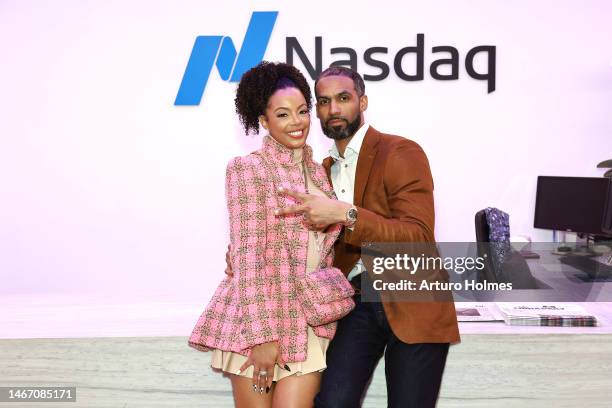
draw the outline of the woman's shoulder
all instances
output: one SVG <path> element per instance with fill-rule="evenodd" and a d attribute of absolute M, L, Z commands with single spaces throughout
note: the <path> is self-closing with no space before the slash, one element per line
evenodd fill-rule
<path fill-rule="evenodd" d="M 255 151 L 247 155 L 241 156 L 237 156 L 230 159 L 227 165 L 227 170 L 230 171 L 244 172 L 245 171 L 252 171 L 260 169 L 263 167 L 263 158 L 260 153 L 260 151 Z"/>
<path fill-rule="evenodd" d="M 269 189 L 268 186 L 268 178 L 265 171 L 265 168 L 262 162 L 263 159 L 254 152 L 245 156 L 237 156 L 229 160 L 226 170 L 226 190 L 229 194 L 238 196 L 249 195 L 263 197 Z"/>

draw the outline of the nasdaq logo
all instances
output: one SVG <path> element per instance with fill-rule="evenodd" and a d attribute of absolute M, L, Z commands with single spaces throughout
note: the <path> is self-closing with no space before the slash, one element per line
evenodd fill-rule
<path fill-rule="evenodd" d="M 178 92 L 174 105 L 199 105 L 209 77 L 215 64 L 221 79 L 232 82 L 238 82 L 243 74 L 245 72 L 262 61 L 277 17 L 278 12 L 253 12 L 239 53 L 238 54 L 232 40 L 229 36 L 197 36 Z"/>
<path fill-rule="evenodd" d="M 400 80 L 408 83 L 425 80 L 427 71 L 432 79 L 440 81 L 455 81 L 460 79 L 461 50 L 449 45 L 434 45 L 430 47 L 423 33 L 416 33 L 416 43 L 408 44 L 394 49 L 385 44 L 355 48 L 351 44 L 342 46 L 333 43 L 331 47 L 323 47 L 323 36 L 314 36 L 314 54 L 308 55 L 298 38 L 291 35 L 285 38 L 286 63 L 292 65 L 299 60 L 307 76 L 314 80 L 321 74 L 324 66 L 346 66 L 360 73 L 365 81 L 383 81 L 393 74 Z M 215 65 L 220 76 L 224 81 L 239 82 L 244 72 L 260 63 L 264 56 L 278 13 L 279 12 L 253 12 L 240 50 L 238 53 L 230 36 L 197 36 L 179 90 L 174 105 L 199 105 L 212 69 Z M 497 47 L 493 45 L 477 45 L 465 52 L 465 68 L 468 76 L 485 84 L 487 93 L 493 93 L 496 88 L 496 59 Z M 428 70 L 425 64 L 426 59 L 432 61 Z M 324 58 L 326 49 L 330 58 Z"/>

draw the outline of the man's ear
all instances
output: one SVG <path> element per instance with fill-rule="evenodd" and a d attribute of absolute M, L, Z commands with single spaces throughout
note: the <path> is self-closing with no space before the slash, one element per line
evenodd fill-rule
<path fill-rule="evenodd" d="M 320 119 L 318 108 L 319 108 L 318 96 L 316 90 L 316 83 L 315 86 L 315 106 L 314 106 L 316 113 L 316 117 Z"/>
<path fill-rule="evenodd" d="M 363 113 L 366 109 L 367 111 L 368 103 L 368 99 L 367 95 L 364 95 L 359 98 L 360 112 L 362 112 Z"/>
<path fill-rule="evenodd" d="M 260 115 L 259 118 L 259 122 L 261 125 L 265 130 L 269 130 L 268 127 L 268 122 L 266 117 L 264 116 L 266 115 Z"/>

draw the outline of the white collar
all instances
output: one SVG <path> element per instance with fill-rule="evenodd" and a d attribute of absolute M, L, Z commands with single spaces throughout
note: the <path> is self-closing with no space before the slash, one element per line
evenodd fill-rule
<path fill-rule="evenodd" d="M 350 149 L 358 156 L 366 133 L 369 128 L 369 125 L 366 121 L 355 133 L 351 139 L 345 150 L 345 158 L 346 156 L 346 150 Z M 329 151 L 329 155 L 336 161 L 341 158 L 336 146 L 336 143 L 334 142 L 331 147 Z"/>

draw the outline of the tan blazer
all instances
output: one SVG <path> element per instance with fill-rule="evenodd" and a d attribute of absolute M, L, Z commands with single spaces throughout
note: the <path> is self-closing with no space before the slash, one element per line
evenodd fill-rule
<path fill-rule="evenodd" d="M 427 158 L 421 147 L 416 143 L 402 137 L 384 134 L 370 127 L 366 133 L 358 158 L 354 192 L 354 204 L 358 209 L 358 219 L 352 231 L 345 229 L 342 237 L 336 242 L 334 264 L 347 275 L 360 258 L 360 249 L 362 242 L 434 242 L 434 213 L 433 182 Z M 383 302 L 383 306 L 392 331 L 404 343 L 453 343 L 460 341 L 454 302 Z M 332 158 L 328 157 L 322 162 L 331 180 Z"/>

